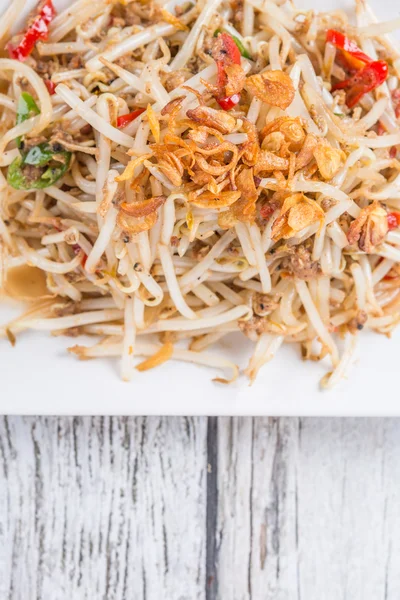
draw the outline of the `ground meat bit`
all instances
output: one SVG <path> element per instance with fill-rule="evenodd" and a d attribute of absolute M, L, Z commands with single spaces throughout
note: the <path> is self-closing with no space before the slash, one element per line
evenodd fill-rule
<path fill-rule="evenodd" d="M 42 76 L 46 76 L 46 74 L 49 78 L 53 75 L 52 74 L 58 71 L 60 67 L 58 63 L 56 61 L 49 59 L 51 60 L 37 60 L 35 69 L 38 74 Z"/>
<path fill-rule="evenodd" d="M 268 331 L 270 331 L 270 327 L 268 321 L 265 317 L 261 317 L 256 315 L 247 320 L 239 320 L 238 323 L 239 328 L 245 335 L 251 339 L 253 339 Z"/>
<path fill-rule="evenodd" d="M 138 2 L 131 2 L 126 6 L 124 12 L 123 10 L 122 16 L 125 20 L 127 26 L 135 25 L 140 23 L 144 20 L 151 21 L 155 19 L 158 20 L 158 15 L 155 6 L 152 1 L 145 4 Z"/>
<path fill-rule="evenodd" d="M 192 255 L 195 259 L 200 261 L 201 260 L 207 255 L 211 248 L 207 245 L 203 245 L 200 241 L 196 241 L 192 250 Z"/>
<path fill-rule="evenodd" d="M 36 166 L 29 165 L 25 165 L 23 168 L 23 174 L 25 178 L 28 183 L 34 182 L 41 178 L 41 177 L 43 173 L 43 168 Z"/>
<path fill-rule="evenodd" d="M 138 2 L 132 2 L 127 5 L 123 6 L 120 4 L 116 4 L 113 8 L 111 18 L 110 27 L 119 27 L 123 28 L 129 26 L 139 25 L 142 24 L 142 20 L 147 18 L 149 12 L 147 9 L 147 14 L 145 7 L 140 5 Z"/>
<path fill-rule="evenodd" d="M 252 307 L 254 312 L 257 316 L 264 317 L 270 314 L 278 307 L 278 303 L 271 295 L 267 294 L 255 293 L 252 300 Z"/>
<path fill-rule="evenodd" d="M 53 148 L 57 152 L 62 151 L 65 143 L 73 143 L 74 141 L 72 135 L 68 133 L 65 129 L 57 128 L 53 132 L 49 142 Z"/>
<path fill-rule="evenodd" d="M 348 230 L 349 226 L 351 222 L 351 218 L 349 214 L 347 213 L 345 213 L 341 215 L 338 220 L 339 225 L 344 232 L 346 233 Z"/>
<path fill-rule="evenodd" d="M 129 26 L 138 25 L 142 22 L 140 16 L 130 11 L 130 13 L 126 15 L 124 20 L 125 26 Z"/>
<path fill-rule="evenodd" d="M 27 137 L 22 141 L 19 148 L 25 152 L 29 151 L 31 148 L 47 141 L 47 138 L 43 136 L 35 136 L 37 137 L 27 138 Z"/>
<path fill-rule="evenodd" d="M 57 304 L 52 311 L 52 315 L 55 317 L 59 317 L 72 315 L 77 313 L 78 311 L 78 307 L 76 303 L 72 302 L 68 302 L 64 304 Z"/>
<path fill-rule="evenodd" d="M 232 244 L 230 244 L 226 250 L 226 252 L 229 256 L 233 256 L 234 257 L 239 256 L 240 249 L 239 247 Z"/>
<path fill-rule="evenodd" d="M 233 24 L 240 29 L 242 25 L 243 19 L 243 4 L 244 4 L 243 0 L 234 0 L 230 3 L 232 10 L 232 16 Z"/>
<path fill-rule="evenodd" d="M 187 64 L 188 69 L 193 73 L 198 73 L 203 67 L 203 60 L 198 56 L 192 56 L 189 60 Z"/>
<path fill-rule="evenodd" d="M 226 59 L 226 51 L 222 40 L 220 36 L 215 37 L 211 34 L 206 36 L 204 40 L 202 49 L 204 53 L 213 57 L 215 61 L 222 60 Z"/>
<path fill-rule="evenodd" d="M 178 88 L 184 84 L 186 80 L 191 77 L 191 73 L 187 70 L 178 70 L 171 73 L 166 76 L 164 83 L 165 88 L 168 92 L 172 92 L 174 89 Z"/>
<path fill-rule="evenodd" d="M 68 120 L 64 120 L 61 125 L 55 127 L 49 140 L 49 142 L 55 152 L 61 152 L 66 149 L 71 149 L 70 147 L 71 145 L 74 150 L 76 145 L 87 139 L 87 134 L 83 134 L 79 133 L 75 130 L 69 131 L 70 124 Z"/>
<path fill-rule="evenodd" d="M 56 332 L 64 336 L 72 337 L 74 338 L 82 335 L 83 331 L 81 327 L 77 326 L 67 329 L 63 330 L 60 332 Z"/>
<path fill-rule="evenodd" d="M 85 124 L 80 130 L 80 134 L 84 136 L 86 136 L 90 134 L 92 129 L 92 126 L 89 124 Z"/>
<path fill-rule="evenodd" d="M 85 280 L 85 276 L 84 278 L 81 273 L 71 272 L 69 274 L 68 272 L 65 276 L 68 282 L 73 283 L 78 283 Z"/>
<path fill-rule="evenodd" d="M 122 56 L 114 61 L 114 63 L 118 66 L 127 70 L 131 72 L 134 72 L 136 67 L 138 66 L 138 59 L 134 56 L 131 54 L 127 54 L 123 56 Z M 116 77 L 113 75 L 112 79 Z"/>
<path fill-rule="evenodd" d="M 80 189 L 80 188 L 73 187 L 71 188 L 66 185 L 64 188 L 64 184 L 61 189 L 64 191 L 68 191 L 69 194 L 75 197 L 78 197 L 82 192 Z"/>
<path fill-rule="evenodd" d="M 367 313 L 364 311 L 360 310 L 353 319 L 350 320 L 347 325 L 349 331 L 353 334 L 363 329 L 364 326 L 367 321 L 368 317 Z"/>
<path fill-rule="evenodd" d="M 123 28 L 126 26 L 126 22 L 124 18 L 120 17 L 112 17 L 111 27 L 119 27 Z"/>
<path fill-rule="evenodd" d="M 294 252 L 285 262 L 285 268 L 292 272 L 294 276 L 300 279 L 308 281 L 316 277 L 319 272 L 319 267 L 318 262 L 312 260 L 310 251 L 303 245 L 299 245 Z"/>
<path fill-rule="evenodd" d="M 67 65 L 69 69 L 78 69 L 83 67 L 83 63 L 82 56 L 78 54 L 75 54 L 74 56 L 73 54 Z"/>

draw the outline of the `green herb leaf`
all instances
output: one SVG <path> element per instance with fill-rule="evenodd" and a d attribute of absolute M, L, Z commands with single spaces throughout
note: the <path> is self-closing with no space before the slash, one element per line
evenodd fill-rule
<path fill-rule="evenodd" d="M 20 97 L 18 101 L 17 112 L 16 124 L 19 124 L 32 116 L 37 115 L 41 112 L 32 96 L 26 92 L 22 92 Z"/>
<path fill-rule="evenodd" d="M 22 92 L 19 98 L 17 107 L 16 122 L 17 125 L 25 121 L 33 116 L 40 114 L 40 110 L 32 96 L 26 92 Z M 18 137 L 16 140 L 18 148 L 21 143 L 21 137 Z"/>

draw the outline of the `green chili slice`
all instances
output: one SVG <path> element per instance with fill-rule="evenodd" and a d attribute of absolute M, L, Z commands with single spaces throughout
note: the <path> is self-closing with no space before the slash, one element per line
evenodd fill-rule
<path fill-rule="evenodd" d="M 67 151 L 54 152 L 49 144 L 43 143 L 32 148 L 24 155 L 15 159 L 8 168 L 7 181 L 13 188 L 21 190 L 42 189 L 50 186 L 57 182 L 65 173 L 69 168 L 71 157 L 71 153 Z"/>
<path fill-rule="evenodd" d="M 45 142 L 32 147 L 26 151 L 23 151 L 22 137 L 21 136 L 16 139 L 17 145 L 21 152 L 21 156 L 16 158 L 8 168 L 7 181 L 13 188 L 21 190 L 42 189 L 51 186 L 61 178 L 69 168 L 71 159 L 71 153 L 62 149 L 55 151 L 50 144 Z M 26 92 L 22 92 L 17 105 L 16 123 L 17 125 L 36 115 L 40 114 L 40 110 L 32 96 Z"/>

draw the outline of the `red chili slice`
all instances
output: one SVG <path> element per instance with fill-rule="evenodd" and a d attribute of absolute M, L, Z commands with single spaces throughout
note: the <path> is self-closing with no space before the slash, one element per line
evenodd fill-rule
<path fill-rule="evenodd" d="M 228 97 L 222 98 L 217 98 L 217 101 L 219 105 L 223 110 L 228 111 L 235 107 L 239 102 L 240 100 L 240 94 L 235 94 L 233 95 Z"/>
<path fill-rule="evenodd" d="M 56 84 L 52 81 L 48 79 L 45 79 L 44 82 L 48 91 L 50 95 L 53 95 L 55 92 Z"/>
<path fill-rule="evenodd" d="M 353 68 L 359 68 L 369 63 L 374 61 L 360 49 L 355 42 L 342 33 L 336 30 L 327 30 L 326 41 L 332 44 L 343 52 L 347 60 Z"/>
<path fill-rule="evenodd" d="M 336 83 L 332 88 L 332 91 L 342 89 L 346 89 L 346 103 L 349 108 L 353 108 L 361 99 L 365 94 L 373 90 L 384 82 L 388 75 L 388 65 L 384 60 L 371 62 L 350 78 L 344 81 Z"/>
<path fill-rule="evenodd" d="M 268 220 L 272 215 L 276 209 L 276 205 L 272 202 L 267 202 L 261 207 L 260 211 L 260 215 L 263 219 Z"/>
<path fill-rule="evenodd" d="M 49 31 L 49 25 L 56 14 L 52 1 L 53 0 L 46 0 L 38 5 L 38 9 L 39 11 L 32 23 L 24 34 L 18 45 L 14 47 L 10 44 L 8 46 L 9 57 L 23 62 L 31 54 L 37 41 L 47 39 Z"/>
<path fill-rule="evenodd" d="M 387 221 L 389 230 L 395 229 L 396 228 L 400 226 L 400 212 L 391 212 L 387 214 Z"/>
<path fill-rule="evenodd" d="M 228 33 L 224 32 L 218 36 L 222 39 L 225 52 L 226 52 L 230 62 L 234 64 L 241 65 L 241 56 L 240 51 L 237 45 L 232 37 Z"/>
<path fill-rule="evenodd" d="M 218 103 L 223 110 L 230 110 L 240 102 L 240 94 L 236 94 L 226 97 L 223 96 L 225 86 L 227 82 L 227 76 L 225 70 L 226 67 L 232 64 L 241 65 L 241 54 L 239 49 L 233 38 L 227 33 L 223 32 L 218 36 L 222 41 L 224 56 L 224 58 L 216 61 L 217 67 L 217 85 L 220 91 L 220 95 L 217 99 Z"/>
<path fill-rule="evenodd" d="M 142 107 L 141 109 L 137 109 L 134 111 L 128 114 L 120 116 L 117 119 L 117 127 L 119 128 L 123 128 L 125 127 L 134 120 L 141 114 L 146 110 Z"/>

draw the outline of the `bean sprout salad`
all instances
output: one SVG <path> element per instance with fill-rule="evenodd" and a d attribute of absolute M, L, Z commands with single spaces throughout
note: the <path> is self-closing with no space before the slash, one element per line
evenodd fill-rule
<path fill-rule="evenodd" d="M 28 302 L 25 313 L 0 327 L 0 336 L 14 343 L 23 331 L 34 329 L 78 338 L 69 350 L 79 358 L 120 357 L 123 380 L 172 359 L 206 365 L 219 371 L 217 381 L 228 384 L 239 376 L 238 366 L 211 347 L 233 331 L 244 334 L 255 344 L 244 372 L 253 382 L 260 368 L 276 354 L 283 342 L 297 344 L 304 360 L 330 359 L 331 366 L 320 384 L 332 387 L 346 372 L 364 327 L 388 335 L 400 320 L 400 55 L 389 34 L 400 25 L 399 19 L 380 24 L 364 0 L 356 0 L 354 22 L 342 11 L 319 13 L 278 0 L 78 0 L 59 12 L 50 0 L 40 1 L 18 34 L 9 33 L 26 0 L 14 0 L 0 20 L 0 210 L 0 287 L 4 293 Z M 36 279 L 35 294 L 14 283 L 19 272 L 24 281 Z M 78 343 L 80 335 L 91 336 L 93 344 Z"/>

